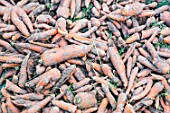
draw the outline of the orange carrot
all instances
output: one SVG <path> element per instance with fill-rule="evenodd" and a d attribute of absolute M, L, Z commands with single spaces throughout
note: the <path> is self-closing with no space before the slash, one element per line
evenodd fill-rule
<path fill-rule="evenodd" d="M 82 110 L 82 113 L 91 113 L 96 111 L 97 109 L 97 107 L 93 107 L 91 108 L 87 108 L 89 109 Z"/>
<path fill-rule="evenodd" d="M 3 33 L 2 37 L 5 39 L 9 39 L 10 38 L 14 35 L 18 33 L 16 31 L 12 31 L 14 32 Z"/>
<path fill-rule="evenodd" d="M 126 65 L 127 69 L 127 76 L 129 79 L 132 68 L 132 57 L 129 57 L 127 63 L 127 67 Z"/>
<path fill-rule="evenodd" d="M 117 108 L 116 107 L 116 101 L 114 97 L 112 95 L 109 90 L 109 87 L 106 85 L 102 84 L 102 88 L 109 102 L 113 109 Z"/>
<path fill-rule="evenodd" d="M 129 82 L 126 92 L 126 94 L 130 94 L 129 93 L 133 85 L 135 79 L 137 75 L 139 68 L 137 67 L 135 67 L 131 72 L 129 80 Z"/>
<path fill-rule="evenodd" d="M 170 44 L 170 36 L 167 36 L 163 39 L 164 43 Z"/>
<path fill-rule="evenodd" d="M 139 34 L 138 33 L 134 33 L 133 35 L 129 37 L 126 41 L 126 43 L 132 43 L 140 39 Z"/>
<path fill-rule="evenodd" d="M 90 81 L 90 79 L 88 78 L 86 78 L 82 80 L 81 81 L 73 84 L 73 89 L 77 89 L 89 83 Z"/>
<path fill-rule="evenodd" d="M 152 71 L 149 69 L 144 69 L 142 70 L 138 73 L 137 77 L 142 77 L 142 78 L 148 75 L 150 75 L 148 74 Z"/>
<path fill-rule="evenodd" d="M 26 73 L 27 69 L 26 71 L 27 65 L 27 63 L 29 59 L 30 55 L 29 53 L 23 60 L 23 61 L 21 65 L 19 76 L 19 83 L 18 83 L 20 87 L 23 87 L 27 79 L 27 71 Z"/>
<path fill-rule="evenodd" d="M 76 64 L 82 66 L 84 65 L 84 62 L 82 60 L 76 59 L 70 59 L 66 61 L 71 64 Z"/>
<path fill-rule="evenodd" d="M 32 36 L 28 37 L 28 41 L 33 41 L 38 40 L 47 39 L 45 40 L 49 39 L 50 36 L 55 35 L 58 31 L 55 29 L 51 29 L 43 32 L 31 34 L 31 35 Z"/>
<path fill-rule="evenodd" d="M 1 107 L 3 113 L 7 113 L 8 112 L 6 107 L 7 107 L 5 103 L 3 101 Z"/>
<path fill-rule="evenodd" d="M 8 90 L 16 93 L 23 94 L 27 93 L 28 92 L 24 90 L 19 87 L 8 80 L 6 80 L 6 89 Z"/>
<path fill-rule="evenodd" d="M 19 95 L 11 96 L 11 98 L 16 100 L 19 99 L 32 100 L 42 100 L 44 97 L 44 95 L 40 94 L 33 93 L 29 93 L 27 94 Z"/>
<path fill-rule="evenodd" d="M 122 112 L 123 112 L 123 109 L 125 104 L 127 100 L 127 95 L 124 93 L 120 93 L 118 97 L 118 99 L 117 106 L 115 111 L 113 111 L 113 113 Z"/>
<path fill-rule="evenodd" d="M 86 85 L 74 91 L 76 92 L 76 93 L 89 91 L 94 87 L 91 85 Z"/>
<path fill-rule="evenodd" d="M 33 106 L 28 109 L 29 110 L 24 110 L 23 113 L 30 113 L 37 112 L 41 109 L 54 98 L 54 95 L 51 95 L 49 96 L 43 100 L 37 103 Z"/>
<path fill-rule="evenodd" d="M 72 18 L 73 18 L 74 15 L 76 10 L 76 0 L 72 0 L 70 6 L 71 19 Z"/>
<path fill-rule="evenodd" d="M 142 30 L 142 35 L 141 39 L 149 38 L 153 33 L 155 31 L 159 31 L 161 29 L 158 27 L 155 27 L 151 28 L 147 30 Z"/>
<path fill-rule="evenodd" d="M 77 111 L 77 106 L 74 105 L 69 103 L 64 102 L 64 101 L 55 100 L 51 103 L 53 103 L 53 105 L 57 106 L 62 109 L 70 112 L 71 113 L 75 113 L 76 109 Z"/>
<path fill-rule="evenodd" d="M 141 54 L 142 55 L 148 59 L 148 60 L 152 61 L 152 59 L 150 55 L 147 51 L 140 47 L 139 49 L 138 47 L 138 49 Z"/>
<path fill-rule="evenodd" d="M 10 112 L 20 113 L 20 110 L 15 106 L 13 104 L 10 98 L 7 98 L 6 104 L 7 108 L 11 111 Z"/>
<path fill-rule="evenodd" d="M 11 19 L 14 25 L 17 26 L 17 27 L 22 33 L 24 35 L 27 37 L 30 36 L 30 35 L 26 27 L 23 22 L 19 19 L 19 17 L 15 11 L 15 9 L 12 9 L 11 14 Z"/>
<path fill-rule="evenodd" d="M 161 96 L 160 102 L 164 110 L 164 113 L 168 113 L 170 110 L 170 106 L 165 104 L 165 102 L 164 102 L 162 97 Z"/>
<path fill-rule="evenodd" d="M 130 46 L 130 47 L 127 51 L 125 56 L 124 56 L 123 60 L 124 64 L 126 61 L 133 52 L 135 50 L 136 44 L 137 43 L 135 43 Z"/>
<path fill-rule="evenodd" d="M 0 40 L 0 45 L 4 46 L 6 49 L 12 52 L 17 53 L 17 51 L 7 42 L 1 39 Z"/>
<path fill-rule="evenodd" d="M 23 10 L 28 14 L 37 7 L 38 7 L 39 3 L 36 3 L 32 2 L 34 3 L 31 2 L 27 4 L 22 7 Z"/>
<path fill-rule="evenodd" d="M 1 91 L 2 95 L 6 98 L 9 98 L 13 95 L 10 95 L 8 91 L 4 88 L 2 88 Z"/>
<path fill-rule="evenodd" d="M 74 77 L 79 81 L 80 81 L 86 78 L 81 69 L 77 67 L 76 66 L 75 74 L 74 72 Z"/>
<path fill-rule="evenodd" d="M 129 35 L 135 33 L 142 31 L 146 26 L 147 25 L 140 25 L 142 26 L 138 26 L 133 28 L 129 30 L 128 29 L 128 33 Z"/>
<path fill-rule="evenodd" d="M 131 98 L 131 102 L 133 100 L 138 100 L 146 96 L 150 90 L 152 86 L 153 81 L 150 79 L 144 79 L 142 80 L 136 84 L 135 83 L 135 87 L 137 87 L 141 85 L 142 84 L 146 84 L 147 82 L 147 84 L 144 91 L 139 94 L 136 95 Z"/>
<path fill-rule="evenodd" d="M 86 54 L 91 50 L 92 46 L 93 45 L 86 46 L 88 45 L 80 46 L 73 45 L 69 45 L 64 47 L 54 49 L 44 52 L 41 57 L 42 59 L 43 64 L 47 66 L 48 65 L 53 65 L 57 63 L 61 62 L 65 60 L 67 60 L 71 58 L 84 56 Z M 53 50 L 53 54 L 51 51 Z M 82 50 L 83 48 L 83 52 Z M 50 57 L 49 55 L 50 53 Z M 56 55 L 57 53 L 57 57 Z M 59 53 L 61 54 L 58 54 Z"/>
<path fill-rule="evenodd" d="M 106 108 L 108 104 L 108 99 L 107 98 L 103 98 L 98 108 L 98 109 L 97 113 L 101 113 L 105 112 Z"/>
<path fill-rule="evenodd" d="M 135 111 L 132 105 L 128 104 L 125 106 L 124 113 L 135 113 Z"/>
<path fill-rule="evenodd" d="M 123 82 L 125 87 L 127 87 L 127 79 L 125 70 L 125 66 L 121 58 L 120 57 L 120 56 L 117 49 L 115 45 L 112 46 L 114 47 L 109 47 L 108 50 L 111 61 L 113 65 L 117 71 L 120 77 Z"/>

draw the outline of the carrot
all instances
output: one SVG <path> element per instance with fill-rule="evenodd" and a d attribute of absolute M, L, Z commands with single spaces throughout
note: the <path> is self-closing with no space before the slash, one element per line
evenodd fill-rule
<path fill-rule="evenodd" d="M 114 47 L 109 47 L 108 50 L 111 61 L 113 65 L 117 71 L 120 77 L 123 82 L 125 87 L 127 86 L 127 79 L 125 70 L 125 66 L 121 58 L 120 57 L 120 56 L 117 49 L 115 45 L 112 46 Z M 119 66 L 118 64 L 119 61 Z"/>
<path fill-rule="evenodd" d="M 36 28 L 42 29 L 43 28 L 47 30 L 51 29 L 53 27 L 49 25 L 44 23 L 40 24 L 33 23 L 35 24 L 32 25 Z"/>
<path fill-rule="evenodd" d="M 9 98 L 13 95 L 10 95 L 8 91 L 4 88 L 2 88 L 1 91 L 2 95 L 6 98 Z"/>
<path fill-rule="evenodd" d="M 44 5 L 40 5 L 30 13 L 29 14 L 28 16 L 30 17 L 34 17 L 46 9 L 46 6 Z"/>
<path fill-rule="evenodd" d="M 169 21 L 170 13 L 168 11 L 164 11 L 161 15 L 160 13 L 160 18 L 162 21 L 166 21 L 165 22 L 169 27 L 170 23 Z"/>
<path fill-rule="evenodd" d="M 26 13 L 23 9 L 18 7 L 14 7 L 14 9 L 18 15 L 19 16 L 21 16 L 24 22 L 27 26 L 29 28 L 30 32 L 33 32 L 34 31 L 32 22 L 31 21 Z"/>
<path fill-rule="evenodd" d="M 55 101 L 56 100 L 60 99 L 63 95 L 65 95 L 68 88 L 68 86 L 66 85 L 62 85 L 60 89 L 60 93 L 55 97 Z"/>
<path fill-rule="evenodd" d="M 15 106 L 13 104 L 10 98 L 7 98 L 6 105 L 10 112 L 20 113 L 20 110 Z"/>
<path fill-rule="evenodd" d="M 29 0 L 21 0 L 21 1 L 17 3 L 17 6 L 21 7 L 25 5 Z"/>
<path fill-rule="evenodd" d="M 17 33 L 13 36 L 12 37 L 13 42 L 14 41 L 18 40 L 21 36 L 21 33 Z"/>
<path fill-rule="evenodd" d="M 165 36 L 170 35 L 170 28 L 169 27 L 165 27 L 167 28 L 163 29 L 160 31 L 161 35 Z"/>
<path fill-rule="evenodd" d="M 113 33 L 116 37 L 120 37 L 120 35 L 121 35 L 119 31 L 115 26 L 115 25 L 110 22 L 107 22 L 107 24 L 109 28 L 109 30 L 113 32 Z"/>
<path fill-rule="evenodd" d="M 143 87 L 141 86 L 137 88 L 133 91 L 133 96 L 134 96 L 141 93 L 142 91 L 143 93 Z"/>
<path fill-rule="evenodd" d="M 14 31 L 13 32 L 5 33 L 3 33 L 2 37 L 5 39 L 9 39 L 10 38 L 18 32 Z"/>
<path fill-rule="evenodd" d="M 66 92 L 67 101 L 71 103 L 73 103 L 74 97 L 74 96 L 71 90 L 68 89 Z"/>
<path fill-rule="evenodd" d="M 100 13 L 94 6 L 92 9 L 92 13 L 96 16 L 94 17 L 100 17 Z"/>
<path fill-rule="evenodd" d="M 96 96 L 90 93 L 82 92 L 77 94 L 76 94 L 74 98 L 74 104 L 79 108 L 84 109 L 82 108 L 87 108 L 94 107 L 96 105 L 97 101 L 95 97 Z"/>
<path fill-rule="evenodd" d="M 144 69 L 142 70 L 138 73 L 137 77 L 142 77 L 142 78 L 148 75 L 150 75 L 148 74 L 152 71 L 149 69 Z"/>
<path fill-rule="evenodd" d="M 146 26 L 147 25 L 140 25 L 142 26 L 138 26 L 133 28 L 129 30 L 128 31 L 128 35 L 142 31 Z"/>
<path fill-rule="evenodd" d="M 106 108 L 108 104 L 108 99 L 107 98 L 103 98 L 98 108 L 97 113 L 101 113 L 105 112 Z"/>
<path fill-rule="evenodd" d="M 39 3 L 36 3 L 32 2 L 34 3 L 31 2 L 27 4 L 22 7 L 23 10 L 28 14 L 37 7 L 39 6 Z"/>
<path fill-rule="evenodd" d="M 33 106 L 38 102 L 36 101 L 31 101 L 22 99 L 18 99 L 16 100 L 12 100 L 12 103 L 17 106 L 29 108 L 29 107 Z"/>
<path fill-rule="evenodd" d="M 52 39 L 52 43 L 54 43 L 58 41 L 62 36 L 60 33 L 56 34 Z"/>
<path fill-rule="evenodd" d="M 72 84 L 77 83 L 76 79 L 74 78 L 73 74 L 71 74 L 68 80 L 69 83 Z"/>
<path fill-rule="evenodd" d="M 147 30 L 142 30 L 142 35 L 141 39 L 149 38 L 153 33 L 155 31 L 160 31 L 160 28 L 158 27 L 155 27 L 151 28 Z"/>
<path fill-rule="evenodd" d="M 170 69 L 170 63 L 169 65 L 166 61 L 159 59 L 160 60 L 156 60 L 154 63 L 155 67 L 157 67 L 159 72 L 163 73 L 164 74 L 168 73 L 168 72 Z"/>
<path fill-rule="evenodd" d="M 39 91 L 41 91 L 43 88 L 44 87 L 50 82 L 53 81 L 58 81 L 60 79 L 61 75 L 60 71 L 58 69 L 54 68 L 50 70 L 42 75 L 43 77 L 38 83 L 36 86 L 36 90 Z"/>
<path fill-rule="evenodd" d="M 21 47 L 27 49 L 28 49 L 41 53 L 49 49 L 47 49 L 47 48 L 39 46 L 33 44 L 27 43 L 13 43 L 13 46 L 17 47 Z"/>
<path fill-rule="evenodd" d="M 138 67 L 134 67 L 136 68 L 132 69 L 129 80 L 129 82 L 126 92 L 126 94 L 129 94 L 130 91 L 133 86 L 134 81 L 138 73 L 139 68 Z"/>
<path fill-rule="evenodd" d="M 11 19 L 14 25 L 17 26 L 18 30 L 19 28 L 19 31 L 23 32 L 21 33 L 27 37 L 31 35 L 30 34 L 27 29 L 23 22 L 19 19 L 19 17 L 15 11 L 15 9 L 12 9 L 11 12 Z"/>
<path fill-rule="evenodd" d="M 82 66 L 84 65 L 84 62 L 82 60 L 76 59 L 70 59 L 66 61 L 71 64 L 76 64 Z"/>
<path fill-rule="evenodd" d="M 170 44 L 170 36 L 167 36 L 163 39 L 164 43 Z"/>
<path fill-rule="evenodd" d="M 157 13 L 155 11 L 151 10 L 144 10 L 140 13 L 142 14 L 139 14 L 139 17 L 148 17 L 146 16 L 150 17 L 155 15 Z"/>
<path fill-rule="evenodd" d="M 76 9 L 75 13 L 78 14 L 79 11 L 80 13 L 81 7 L 82 0 L 76 0 Z"/>
<path fill-rule="evenodd" d="M 19 95 L 11 96 L 11 98 L 17 100 L 18 99 L 31 100 L 42 100 L 44 97 L 44 95 L 40 94 L 33 93 L 29 93 L 27 94 Z"/>
<path fill-rule="evenodd" d="M 156 14 L 162 13 L 163 12 L 167 10 L 168 10 L 169 6 L 170 5 L 164 5 L 156 9 L 155 10 Z"/>
<path fill-rule="evenodd" d="M 138 94 L 133 96 L 131 99 L 131 101 L 134 100 L 138 100 L 146 96 L 149 92 L 152 86 L 153 82 L 151 79 L 144 79 L 142 80 L 136 84 L 135 83 L 135 87 L 140 86 L 142 84 L 146 84 L 147 83 L 146 87 L 145 87 L 144 91 Z"/>
<path fill-rule="evenodd" d="M 7 42 L 1 39 L 0 40 L 0 45 L 4 46 L 6 49 L 14 53 L 17 53 L 17 51 Z"/>
<path fill-rule="evenodd" d="M 144 49 L 140 47 L 139 49 L 138 47 L 138 49 L 141 54 L 142 55 L 148 59 L 148 60 L 152 61 L 152 59 L 149 53 Z"/>
<path fill-rule="evenodd" d="M 76 93 L 89 91 L 94 87 L 91 85 L 86 85 L 74 91 L 76 92 Z"/>
<path fill-rule="evenodd" d="M 8 112 L 6 107 L 7 107 L 5 103 L 3 101 L 1 107 L 3 113 L 7 113 Z"/>
<path fill-rule="evenodd" d="M 133 35 L 129 37 L 126 41 L 126 43 L 132 43 L 140 39 L 139 34 L 138 33 L 134 33 Z"/>
<path fill-rule="evenodd" d="M 80 81 L 86 78 L 81 69 L 77 67 L 76 66 L 75 74 L 74 72 L 74 77 L 79 81 Z"/>
<path fill-rule="evenodd" d="M 86 78 L 82 80 L 81 81 L 73 84 L 73 89 L 77 89 L 89 83 L 90 81 L 90 79 L 88 78 Z"/>
<path fill-rule="evenodd" d="M 50 113 L 55 113 L 53 112 L 59 113 L 60 109 L 59 108 L 55 106 L 56 107 L 52 107 L 49 112 Z"/>
<path fill-rule="evenodd" d="M 109 90 L 109 87 L 106 85 L 102 84 L 102 88 L 109 102 L 113 109 L 117 108 L 116 107 L 116 101 L 114 97 L 112 95 Z"/>
<path fill-rule="evenodd" d="M 170 107 L 168 105 L 167 106 L 163 100 L 163 98 L 161 96 L 160 102 L 164 110 L 164 113 L 168 113 L 170 111 Z"/>
<path fill-rule="evenodd" d="M 101 69 L 102 67 L 103 74 L 107 76 L 113 81 L 117 83 L 121 81 L 114 75 L 113 74 L 111 70 L 111 66 L 110 68 L 107 64 L 102 64 Z"/>
<path fill-rule="evenodd" d="M 3 15 L 7 12 L 9 12 L 9 9 L 7 8 L 8 7 L 0 6 L 1 11 L 0 9 L 0 15 Z"/>
<path fill-rule="evenodd" d="M 94 76 L 93 79 L 94 80 L 98 83 L 104 84 L 108 86 L 115 95 L 118 95 L 117 89 L 110 83 L 102 78 L 100 77 Z"/>
<path fill-rule="evenodd" d="M 19 76 L 19 83 L 18 83 L 20 87 L 23 87 L 27 79 L 27 71 L 26 73 L 27 63 L 29 59 L 30 55 L 29 53 L 23 60 L 22 62 L 20 71 Z"/>
<path fill-rule="evenodd" d="M 73 18 L 74 15 L 76 10 L 76 0 L 72 0 L 70 6 L 71 19 L 72 18 Z"/>
<path fill-rule="evenodd" d="M 135 111 L 132 105 L 130 104 L 128 104 L 125 106 L 124 113 L 135 113 Z"/>
<path fill-rule="evenodd" d="M 43 32 L 37 33 L 32 34 L 29 38 L 28 36 L 28 41 L 33 41 L 45 39 L 45 40 L 49 39 L 50 36 L 55 35 L 58 31 L 55 29 L 51 29 Z"/>
<path fill-rule="evenodd" d="M 15 31 L 16 29 L 17 28 L 13 25 L 6 25 L 6 27 L 0 28 L 0 32 Z"/>
<path fill-rule="evenodd" d="M 157 69 L 153 66 L 155 65 L 153 65 L 144 57 L 140 55 L 138 57 L 138 61 L 145 66 L 153 70 L 153 71 L 157 71 Z"/>
<path fill-rule="evenodd" d="M 51 103 L 56 106 L 57 106 L 62 109 L 66 111 L 68 111 L 72 113 L 75 113 L 76 109 L 77 111 L 77 106 L 74 105 L 69 103 L 64 102 L 64 101 L 55 100 Z"/>
<path fill-rule="evenodd" d="M 52 89 L 52 92 L 54 92 L 64 84 L 75 71 L 76 68 L 75 65 L 72 65 L 67 68 L 62 72 L 62 76 L 61 77 L 58 81 L 54 86 Z"/>
<path fill-rule="evenodd" d="M 155 99 L 155 98 L 158 94 L 158 93 L 162 91 L 164 87 L 162 83 L 160 82 L 158 82 L 154 84 L 147 96 L 147 97 L 151 99 Z"/>
<path fill-rule="evenodd" d="M 0 84 L 1 86 L 4 81 L 6 79 L 16 74 L 18 72 L 14 69 L 11 69 L 7 71 L 2 73 L 2 75 L 0 79 Z"/>
<path fill-rule="evenodd" d="M 27 93 L 28 92 L 24 90 L 19 87 L 8 80 L 6 80 L 6 89 L 8 90 L 16 93 L 23 94 Z"/>
<path fill-rule="evenodd" d="M 51 50 L 44 52 L 41 57 L 43 62 L 43 64 L 47 66 L 48 65 L 53 65 L 57 63 L 61 62 L 65 60 L 67 60 L 71 58 L 83 56 L 89 52 L 92 47 L 91 45 L 87 46 L 88 45 L 80 46 L 73 45 L 69 45 L 64 47 L 53 49 L 53 53 L 50 52 Z M 62 51 L 63 53 L 63 54 L 61 53 Z M 65 55 L 66 53 L 67 55 L 67 56 Z M 59 52 L 60 54 L 57 53 Z M 57 56 L 55 55 L 58 54 Z M 83 52 L 82 50 L 83 48 Z M 50 53 L 50 57 L 49 55 Z M 50 62 L 49 60 L 50 58 Z"/>
<path fill-rule="evenodd" d="M 4 0 L 1 0 L 0 2 L 1 4 L 7 6 L 5 7 L 11 8 L 14 6 L 8 2 Z"/>
<path fill-rule="evenodd" d="M 135 43 L 131 45 L 129 49 L 128 49 L 126 54 L 125 55 L 123 59 L 124 64 L 128 58 L 133 52 L 136 46 L 136 43 Z"/>
<path fill-rule="evenodd" d="M 90 108 L 83 110 L 82 109 L 82 113 L 91 113 L 96 111 L 97 109 L 97 107 L 92 107 L 94 108 Z"/>
<path fill-rule="evenodd" d="M 29 110 L 24 110 L 23 113 L 30 113 L 37 112 L 41 109 L 54 98 L 54 95 L 51 95 L 49 96 L 43 100 L 37 103 L 33 106 L 28 109 Z"/>
<path fill-rule="evenodd" d="M 129 57 L 127 63 L 127 67 L 126 65 L 127 69 L 127 77 L 129 78 L 132 68 L 132 57 Z"/>
<path fill-rule="evenodd" d="M 120 93 L 118 97 L 118 99 L 117 106 L 115 111 L 113 111 L 113 113 L 122 112 L 123 112 L 123 109 L 125 104 L 127 100 L 127 95 L 124 93 Z"/>

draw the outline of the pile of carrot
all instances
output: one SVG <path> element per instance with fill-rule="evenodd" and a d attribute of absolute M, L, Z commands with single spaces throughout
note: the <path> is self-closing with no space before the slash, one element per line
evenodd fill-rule
<path fill-rule="evenodd" d="M 0 113 L 170 113 L 170 1 L 166 0 L 0 0 L 0 91 Z"/>

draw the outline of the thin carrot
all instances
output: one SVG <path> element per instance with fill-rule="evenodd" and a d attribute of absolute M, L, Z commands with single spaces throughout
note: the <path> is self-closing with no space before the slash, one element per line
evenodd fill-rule
<path fill-rule="evenodd" d="M 94 87 L 91 85 L 86 85 L 74 91 L 76 92 L 76 93 L 89 91 Z"/>
<path fill-rule="evenodd" d="M 90 78 L 86 78 L 84 79 L 79 82 L 73 84 L 73 89 L 77 89 L 89 83 L 90 82 Z"/>
<path fill-rule="evenodd" d="M 9 98 L 13 95 L 10 95 L 8 91 L 4 88 L 2 88 L 1 91 L 2 95 L 7 98 Z"/>
<path fill-rule="evenodd" d="M 97 109 L 97 107 L 93 107 L 91 108 L 87 108 L 89 109 L 82 110 L 82 113 L 91 113 L 96 111 Z"/>
<path fill-rule="evenodd" d="M 129 79 L 130 75 L 132 68 L 132 57 L 129 57 L 128 59 L 126 69 L 127 67 L 127 76 Z"/>
<path fill-rule="evenodd" d="M 14 53 L 17 53 L 17 51 L 7 42 L 1 39 L 0 40 L 0 45 L 4 46 L 6 49 Z"/>
<path fill-rule="evenodd" d="M 139 34 L 138 33 L 134 33 L 133 35 L 129 37 L 126 41 L 126 43 L 132 43 L 140 39 Z"/>
<path fill-rule="evenodd" d="M 129 35 L 135 33 L 142 31 L 146 26 L 147 25 L 140 25 L 142 26 L 138 26 L 133 28 L 129 30 L 128 29 L 128 33 Z"/>
<path fill-rule="evenodd" d="M 15 106 L 13 104 L 10 98 L 7 98 L 6 104 L 7 108 L 11 111 L 10 112 L 20 113 L 20 110 Z"/>
<path fill-rule="evenodd" d="M 107 98 L 103 98 L 98 108 L 98 109 L 97 113 L 101 113 L 105 112 L 106 108 L 108 104 L 108 99 Z"/>
<path fill-rule="evenodd" d="M 165 102 L 164 102 L 162 97 L 161 96 L 160 102 L 164 110 L 164 113 L 168 113 L 170 110 L 170 109 L 169 105 L 166 105 Z"/>

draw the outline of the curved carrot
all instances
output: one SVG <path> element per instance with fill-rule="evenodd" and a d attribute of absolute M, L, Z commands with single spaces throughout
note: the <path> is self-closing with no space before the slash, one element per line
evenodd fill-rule
<path fill-rule="evenodd" d="M 148 60 L 152 61 L 151 55 L 145 50 L 142 48 L 138 48 L 138 49 L 141 54 L 142 55 L 148 59 Z"/>
<path fill-rule="evenodd" d="M 4 47 L 12 52 L 17 53 L 17 51 L 7 42 L 1 39 L 0 40 L 0 45 L 4 46 Z"/>

